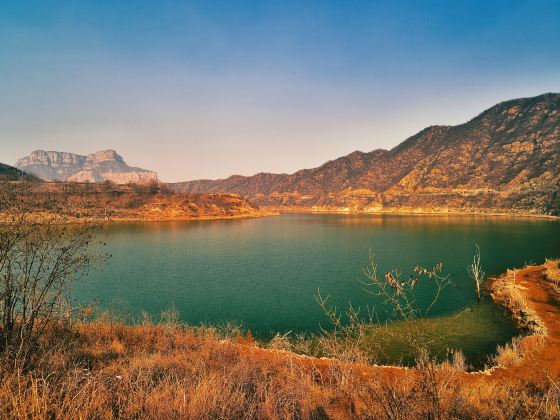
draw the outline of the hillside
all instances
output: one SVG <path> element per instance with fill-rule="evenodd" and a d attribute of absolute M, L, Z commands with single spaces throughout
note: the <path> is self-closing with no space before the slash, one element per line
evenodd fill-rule
<path fill-rule="evenodd" d="M 21 170 L 11 166 L 1 163 L 0 164 L 0 181 L 9 181 L 32 180 L 37 180 L 37 178 Z"/>
<path fill-rule="evenodd" d="M 36 150 L 26 157 L 19 159 L 15 166 L 46 181 L 104 182 L 111 181 L 118 184 L 135 183 L 145 183 L 157 181 L 157 176 L 155 172 L 127 165 L 119 154 L 113 150 L 100 151 L 86 156 L 63 152 Z"/>
<path fill-rule="evenodd" d="M 103 184 L 79 183 L 22 183 L 0 183 L 0 221 L 10 217 L 13 208 L 23 206 L 38 217 L 63 221 L 150 221 L 235 218 L 264 216 L 265 213 L 240 196 L 233 194 L 200 194 L 174 193 L 156 184 L 146 185 L 131 184 L 125 185 L 118 185 L 107 182 Z"/>
<path fill-rule="evenodd" d="M 260 173 L 250 177 L 235 175 L 223 180 L 201 180 L 171 184 L 174 190 L 187 192 L 238 193 L 259 205 L 287 209 L 303 209 L 321 211 L 409 211 L 442 212 L 450 211 L 467 212 L 512 212 L 559 215 L 560 209 L 560 94 L 551 93 L 535 97 L 511 100 L 492 107 L 466 123 L 456 126 L 433 126 L 425 129 L 390 150 L 376 150 L 366 153 L 358 151 L 324 164 L 318 168 L 301 170 L 293 174 L 280 174 Z"/>

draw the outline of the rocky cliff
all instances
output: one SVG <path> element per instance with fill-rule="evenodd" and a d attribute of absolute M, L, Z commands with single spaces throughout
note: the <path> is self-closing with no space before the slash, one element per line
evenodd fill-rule
<path fill-rule="evenodd" d="M 248 177 L 235 175 L 223 180 L 202 180 L 171 184 L 173 190 L 189 192 L 236 193 L 246 197 L 256 204 L 278 208 L 341 211 L 502 212 L 549 214 L 560 215 L 560 94 L 546 94 L 541 96 L 513 100 L 501 103 L 485 111 L 465 124 L 454 126 L 433 126 L 427 128 L 390 150 L 376 150 L 366 153 L 357 151 L 313 169 L 301 170 L 291 175 L 262 173 Z"/>
<path fill-rule="evenodd" d="M 86 156 L 63 152 L 36 150 L 26 157 L 17 161 L 16 167 L 47 181 L 56 181 L 96 182 L 111 181 L 118 184 L 135 183 L 145 183 L 157 180 L 157 173 L 147 170 L 128 166 L 120 155 L 113 150 L 100 151 Z"/>

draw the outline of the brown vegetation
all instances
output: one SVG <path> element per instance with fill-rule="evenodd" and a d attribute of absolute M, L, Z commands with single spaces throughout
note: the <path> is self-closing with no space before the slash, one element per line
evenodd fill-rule
<path fill-rule="evenodd" d="M 543 265 L 506 274 L 504 282 L 494 284 L 501 303 L 521 314 L 533 313 L 529 319 L 548 334 L 534 334 L 538 329 L 530 328 L 531 335 L 516 339 L 496 356 L 498 367 L 484 372 L 468 373 L 464 371 L 466 364 L 461 352 L 454 352 L 448 361 L 439 364 L 428 352 L 422 338 L 412 326 L 405 329 L 411 347 L 415 349 L 416 366 L 412 368 L 376 366 L 359 357 L 361 348 L 353 346 L 353 340 L 362 336 L 363 330 L 341 327 L 342 335 L 330 335 L 326 342 L 334 357 L 326 359 L 304 356 L 288 351 L 285 338 L 277 336 L 267 348 L 237 330 L 181 325 L 174 311 L 164 313 L 157 324 L 145 316 L 138 325 L 127 325 L 104 314 L 96 315 L 90 307 L 74 312 L 62 297 L 68 284 L 93 261 L 88 236 L 90 225 L 58 226 L 35 216 L 29 200 L 0 201 L 1 210 L 9 210 L 10 223 L 0 225 L 0 305 L 2 346 L 0 350 L 0 418 L 60 418 L 305 418 L 316 419 L 337 418 L 442 419 L 453 418 L 554 419 L 560 417 L 559 305 L 551 300 L 550 282 L 546 280 Z M 373 262 L 365 272 L 373 290 L 386 298 L 405 322 L 421 321 L 430 309 L 419 311 L 409 300 L 416 285 L 434 281 L 436 296 L 447 283 L 439 265 L 430 270 L 415 267 L 416 276 L 401 281 L 399 272 L 391 272 L 378 280 Z"/>
<path fill-rule="evenodd" d="M 560 305 L 555 289 L 555 284 L 548 279 L 545 265 L 539 266 L 530 266 L 523 269 L 511 270 L 494 280 L 491 285 L 493 298 L 510 312 L 520 328 L 525 334 L 516 338 L 509 345 L 499 348 L 494 360 L 498 367 L 493 373 L 494 377 L 503 380 L 520 380 L 541 383 L 560 376 Z"/>
<path fill-rule="evenodd" d="M 542 321 L 532 306 L 529 302 L 525 286 L 517 281 L 518 270 L 508 270 L 505 274 L 499 277 L 492 282 L 491 288 L 494 301 L 506 308 L 512 313 L 513 318 L 517 324 L 518 328 L 525 330 L 532 334 L 546 334 L 546 330 Z"/>
<path fill-rule="evenodd" d="M 82 183 L 62 183 L 17 182 L 13 183 L 0 183 L 0 196 L 5 197 L 11 202 L 19 201 L 27 203 L 38 218 L 64 219 L 68 221 L 134 221 L 179 220 L 254 217 L 270 214 L 262 211 L 240 196 L 233 194 L 191 194 L 173 193 L 164 186 L 155 182 L 141 185 L 134 184 L 118 185 L 108 182 L 102 184 Z M 0 216 L 6 219 L 8 207 Z"/>
<path fill-rule="evenodd" d="M 481 373 L 465 373 L 466 362 L 460 352 L 454 352 L 448 361 L 439 364 L 424 351 L 419 351 L 415 368 L 376 367 L 348 353 L 349 357 L 322 359 L 299 355 L 285 349 L 294 349 L 279 335 L 264 347 L 238 330 L 180 325 L 172 311 L 163 314 L 157 324 L 145 315 L 137 325 L 126 325 L 105 313 L 95 316 L 89 307 L 70 318 L 62 319 L 45 330 L 37 349 L 40 355 L 33 366 L 23 367 L 4 361 L 0 366 L 0 416 L 10 418 L 301 418 L 319 419 L 334 418 L 445 419 L 449 418 L 486 419 L 556 419 L 560 414 L 560 369 L 546 362 L 541 352 L 557 351 L 556 342 L 549 343 L 558 333 L 517 338 L 494 358 L 500 367 Z M 340 355 L 340 349 L 352 349 L 345 344 L 333 347 L 333 356 Z"/>
<path fill-rule="evenodd" d="M 421 357 L 415 369 L 377 368 L 365 365 L 302 357 L 288 352 L 262 349 L 248 337 L 224 334 L 210 328 L 192 328 L 171 324 L 126 326 L 120 323 L 98 321 L 93 323 L 73 323 L 65 329 L 51 330 L 43 337 L 44 356 L 40 364 L 27 371 L 3 366 L 1 372 L 3 380 L 0 386 L 0 416 L 7 418 L 349 418 L 504 418 L 556 418 L 560 413 L 558 382 L 525 383 L 520 379 L 497 382 L 489 378 L 466 377 L 462 370 L 464 363 L 459 353 L 451 362 L 436 364 L 428 356 Z M 50 343 L 58 343 L 70 333 L 72 337 L 54 351 L 50 351 Z"/>
<path fill-rule="evenodd" d="M 557 295 L 560 296 L 560 259 L 546 259 L 544 266 L 546 270 L 546 276 L 549 281 L 552 285 L 555 290 Z"/>

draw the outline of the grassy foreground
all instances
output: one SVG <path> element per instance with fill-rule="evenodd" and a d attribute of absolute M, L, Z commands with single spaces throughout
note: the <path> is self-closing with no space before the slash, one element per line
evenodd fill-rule
<path fill-rule="evenodd" d="M 560 377 L 554 361 L 560 357 L 556 339 L 559 331 L 550 331 L 560 318 L 558 313 L 543 320 L 540 293 L 546 293 L 549 305 L 558 283 L 558 262 L 548 262 L 546 267 L 531 267 L 514 275 L 502 294 L 508 308 L 528 316 L 532 330 L 502 350 L 495 358 L 497 366 L 485 372 L 465 373 L 460 355 L 445 363 L 438 363 L 420 354 L 416 368 L 384 367 L 303 356 L 288 351 L 262 347 L 249 337 L 208 327 L 198 328 L 178 325 L 170 318 L 159 324 L 126 325 L 101 318 L 94 322 L 69 322 L 52 325 L 41 340 L 40 358 L 33 367 L 24 369 L 5 363 L 1 366 L 0 413 L 1 418 L 196 418 L 441 418 L 558 418 L 560 414 Z M 536 319 L 546 331 L 538 331 L 532 323 Z M 534 289 L 526 288 L 529 283 L 534 284 Z"/>

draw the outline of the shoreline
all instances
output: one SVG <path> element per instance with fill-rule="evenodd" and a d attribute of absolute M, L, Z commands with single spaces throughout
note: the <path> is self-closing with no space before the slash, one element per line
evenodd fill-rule
<path fill-rule="evenodd" d="M 237 220 L 276 216 L 280 213 L 266 213 L 264 214 L 242 214 L 238 215 L 224 216 L 174 217 L 118 217 L 112 218 L 84 217 L 64 216 L 57 218 L 39 217 L 36 221 L 46 222 L 50 222 L 58 224 L 72 224 L 76 225 L 85 224 L 97 224 L 104 225 L 108 224 L 135 223 L 177 222 L 198 221 Z M 10 222 L 0 215 L 0 225 L 10 223 Z"/>
<path fill-rule="evenodd" d="M 370 211 L 357 211 L 335 210 L 324 210 L 305 208 L 294 208 L 290 209 L 274 207 L 269 207 L 263 206 L 262 208 L 276 211 L 280 214 L 286 213 L 291 214 L 328 214 L 351 215 L 370 215 L 375 216 L 386 215 L 419 216 L 493 216 L 502 217 L 525 218 L 533 218 L 555 220 L 560 220 L 560 216 L 534 213 L 502 212 L 488 212 L 466 211 L 437 211 L 415 210 L 392 210 Z"/>
<path fill-rule="evenodd" d="M 494 217 L 518 219 L 538 219 L 545 220 L 560 221 L 560 216 L 525 213 L 507 213 L 503 212 L 499 213 L 467 212 L 442 212 L 398 211 L 385 211 L 375 212 L 324 210 L 265 208 L 264 212 L 260 214 L 247 214 L 227 216 L 218 216 L 176 217 L 172 216 L 168 217 L 117 217 L 105 219 L 106 218 L 89 217 L 79 218 L 71 217 L 72 220 L 60 221 L 60 223 L 76 224 L 89 223 L 111 224 L 128 223 L 182 222 L 189 221 L 207 221 L 230 220 L 255 219 L 259 218 L 280 216 L 284 214 L 326 215 L 330 214 L 335 215 L 360 216 L 404 216 L 427 217 L 431 216 L 436 217 L 450 216 L 455 217 L 465 216 Z M 6 223 L 0 220 L 0 224 Z"/>
<path fill-rule="evenodd" d="M 253 219 L 265 217 L 278 216 L 280 213 L 267 213 L 265 214 L 249 214 L 243 215 L 221 216 L 211 216 L 189 217 L 161 217 L 163 218 L 141 217 L 137 218 L 133 217 L 122 217 L 106 219 L 105 220 L 95 219 L 87 220 L 90 222 L 99 222 L 105 224 L 134 223 L 134 222 L 143 223 L 166 222 L 175 222 L 198 221 L 240 220 L 243 219 Z"/>
<path fill-rule="evenodd" d="M 518 341 L 521 348 L 525 342 L 527 348 L 536 346 L 530 342 L 536 338 L 539 343 L 534 351 L 542 355 L 549 348 L 556 349 L 559 354 L 560 345 L 560 299 L 554 299 L 546 279 L 546 268 L 544 264 L 527 266 L 521 269 L 509 270 L 498 276 L 490 278 L 487 286 L 493 303 L 507 311 L 519 332 L 511 341 Z M 560 375 L 560 355 L 552 352 L 551 359 L 542 358 L 535 358 L 535 353 L 521 354 L 522 362 L 518 365 L 510 366 L 499 364 L 470 372 L 466 370 L 459 373 L 472 380 L 483 380 L 492 379 L 501 380 L 505 377 L 512 376 L 526 380 L 542 380 L 542 372 L 553 377 Z M 265 357 L 276 357 L 281 356 L 299 360 L 303 363 L 308 363 L 314 368 L 325 372 L 336 366 L 350 367 L 357 374 L 363 377 L 371 377 L 379 374 L 386 375 L 402 374 L 415 371 L 416 367 L 411 367 L 388 364 L 366 364 L 347 362 L 335 358 L 317 357 L 301 354 L 288 350 L 277 350 L 251 345 L 241 345 Z M 501 286 L 510 284 L 506 278 L 514 272 L 513 282 L 516 286 L 527 292 L 525 306 L 521 308 L 520 314 L 507 299 L 502 299 L 497 295 Z M 546 371 L 540 362 L 544 359 L 554 368 Z M 548 324 L 558 325 L 556 329 L 549 327 L 543 320 L 543 313 L 547 314 Z M 527 302 L 541 302 L 537 310 Z M 550 305 L 556 311 L 551 315 Z M 529 317 L 523 316 L 528 313 L 535 314 Z M 499 281 L 507 280 L 499 287 Z M 488 357 L 489 361 L 494 354 L 490 353 Z M 523 366 L 527 364 L 536 364 L 536 366 Z M 544 300 L 549 306 L 544 307 Z"/>

